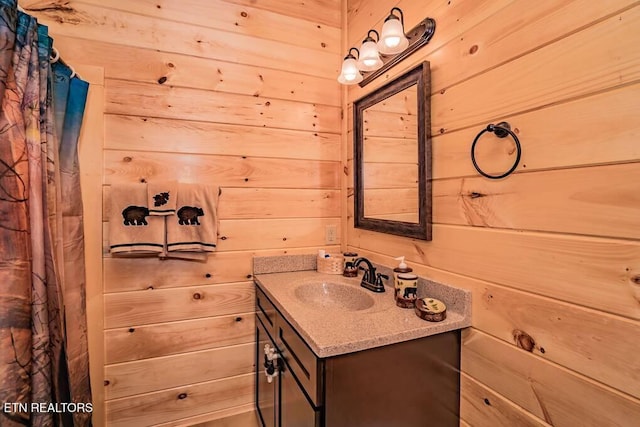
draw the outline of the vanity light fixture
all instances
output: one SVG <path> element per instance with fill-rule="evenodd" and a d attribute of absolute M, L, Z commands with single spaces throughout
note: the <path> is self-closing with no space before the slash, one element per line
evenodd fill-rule
<path fill-rule="evenodd" d="M 349 85 L 358 83 L 361 88 L 372 81 L 429 42 L 435 33 L 436 23 L 432 18 L 425 18 L 408 32 L 404 33 L 404 19 L 402 10 L 394 6 L 385 20 L 380 34 L 375 30 L 369 30 L 360 50 L 351 48 L 342 65 L 342 70 L 338 80 L 341 84 Z M 358 51 L 358 60 L 351 54 L 352 50 Z M 377 42 L 371 35 L 372 31 L 378 37 Z M 377 47 L 374 52 L 373 46 Z"/>
<path fill-rule="evenodd" d="M 374 71 L 383 66 L 383 63 L 379 55 L 377 42 L 379 41 L 380 37 L 377 31 L 373 29 L 369 31 L 360 48 L 359 58 L 357 64 L 359 70 L 367 72 Z M 370 33 L 375 33 L 377 40 L 374 40 Z"/>
<path fill-rule="evenodd" d="M 409 41 L 406 36 L 404 30 L 404 24 L 403 13 L 401 9 L 397 7 L 391 9 L 389 16 L 385 19 L 379 39 L 378 46 L 380 53 L 387 55 L 399 54 L 409 46 Z M 400 17 L 393 14 L 394 10 L 399 13 Z"/>
<path fill-rule="evenodd" d="M 345 57 L 342 65 L 341 72 L 338 78 L 338 82 L 342 84 L 349 85 L 360 83 L 364 79 L 358 68 L 356 57 L 351 53 L 354 49 L 358 53 L 358 57 L 360 57 L 360 53 L 357 48 L 352 47 L 349 52 Z"/>

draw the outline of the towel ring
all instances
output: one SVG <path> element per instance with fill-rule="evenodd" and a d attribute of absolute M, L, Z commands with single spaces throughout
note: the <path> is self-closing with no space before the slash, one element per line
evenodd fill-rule
<path fill-rule="evenodd" d="M 471 149 L 471 159 L 475 168 L 481 175 L 490 179 L 501 179 L 511 174 L 518 166 L 521 156 L 521 144 L 516 134 L 511 129 L 509 123 L 505 122 L 501 122 L 495 125 L 491 123 L 477 135 L 474 140 Z M 475 150 L 476 144 L 480 138 L 485 132 L 493 132 L 498 138 L 504 138 L 510 135 L 513 139 L 516 145 L 517 152 L 516 159 L 512 167 L 506 172 L 500 175 L 491 175 L 481 170 L 476 161 L 475 156 Z"/>

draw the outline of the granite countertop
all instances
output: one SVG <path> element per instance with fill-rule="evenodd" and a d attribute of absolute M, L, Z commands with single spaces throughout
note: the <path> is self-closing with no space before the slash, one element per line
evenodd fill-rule
<path fill-rule="evenodd" d="M 340 275 L 321 274 L 314 270 L 256 274 L 255 279 L 258 285 L 303 338 L 318 357 L 329 357 L 428 336 L 471 326 L 471 295 L 468 291 L 421 279 L 418 284 L 418 297 L 432 297 L 442 300 L 447 306 L 447 318 L 440 322 L 428 322 L 417 317 L 413 309 L 405 309 L 395 306 L 393 287 L 387 286 L 385 293 L 375 293 L 360 287 L 360 278 L 347 278 Z M 316 283 L 320 286 L 332 283 L 354 287 L 353 293 L 363 292 L 373 300 L 373 304 L 368 308 L 352 311 L 337 306 L 303 302 L 296 295 L 296 290 L 300 285 Z"/>

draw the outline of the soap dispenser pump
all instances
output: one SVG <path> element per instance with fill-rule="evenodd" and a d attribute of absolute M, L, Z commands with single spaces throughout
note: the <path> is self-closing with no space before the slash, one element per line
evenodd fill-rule
<path fill-rule="evenodd" d="M 413 308 L 414 306 L 417 295 L 417 281 L 418 277 L 412 273 L 412 268 L 408 267 L 404 260 L 405 256 L 394 258 L 400 262 L 399 265 L 393 270 L 394 278 L 394 285 L 395 291 L 394 295 L 397 306 L 404 308 Z"/>
<path fill-rule="evenodd" d="M 409 273 L 413 271 L 411 267 L 407 267 L 409 266 L 405 263 L 405 258 L 406 257 L 402 256 L 394 259 L 400 261 L 399 265 L 395 268 L 393 269 L 394 277 L 394 282 L 397 286 L 397 278 L 398 274 L 405 273 Z"/>

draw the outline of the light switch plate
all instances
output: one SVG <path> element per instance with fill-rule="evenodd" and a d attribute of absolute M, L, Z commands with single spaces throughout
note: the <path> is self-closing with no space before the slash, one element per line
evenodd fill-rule
<path fill-rule="evenodd" d="M 325 244 L 335 244 L 337 241 L 337 226 L 335 225 L 326 225 L 325 230 Z"/>

